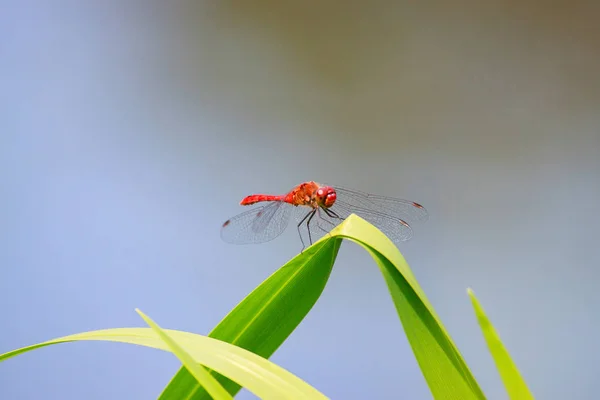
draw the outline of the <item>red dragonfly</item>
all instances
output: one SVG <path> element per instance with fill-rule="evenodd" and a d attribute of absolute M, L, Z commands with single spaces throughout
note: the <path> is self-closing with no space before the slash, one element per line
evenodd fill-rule
<path fill-rule="evenodd" d="M 294 210 L 296 215 L 298 232 L 304 249 L 305 245 L 300 228 L 304 224 L 308 232 L 309 242 L 313 244 L 313 238 L 328 232 L 352 213 L 356 214 L 377 227 L 396 243 L 408 240 L 412 237 L 412 229 L 407 221 L 424 221 L 429 217 L 426 209 L 420 204 L 406 200 L 366 193 L 336 186 L 328 186 L 311 181 L 299 184 L 286 194 L 278 195 L 255 194 L 245 197 L 239 204 L 246 206 L 262 202 L 266 204 L 234 216 L 223 223 L 220 235 L 225 242 L 237 244 L 263 243 L 274 239 L 280 235 L 287 226 Z"/>

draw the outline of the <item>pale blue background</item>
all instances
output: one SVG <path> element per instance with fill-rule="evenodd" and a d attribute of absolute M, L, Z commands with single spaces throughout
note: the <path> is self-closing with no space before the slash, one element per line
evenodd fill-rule
<path fill-rule="evenodd" d="M 507 2 L 487 6 L 463 3 L 363 2 L 291 4 L 270 2 L 6 1 L 0 15 L 0 228 L 0 352 L 80 331 L 125 326 L 145 326 L 133 309 L 137 306 L 165 327 L 207 334 L 247 293 L 301 249 L 294 228 L 277 240 L 260 246 L 232 246 L 221 242 L 218 229 L 224 220 L 242 210 L 238 200 L 252 192 L 281 192 L 309 179 L 415 200 L 425 205 L 432 216 L 401 249 L 490 400 L 507 398 L 465 295 L 467 286 L 476 291 L 537 399 L 595 399 L 597 394 L 599 277 L 600 123 L 600 35 L 598 2 L 569 2 L 549 8 L 543 1 Z M 331 280 L 314 309 L 272 359 L 334 399 L 426 399 L 431 397 L 407 343 L 382 278 L 370 257 L 357 246 L 346 242 L 341 249 Z M 180 365 L 171 354 L 119 344 L 79 343 L 46 348 L 0 363 L 0 399 L 155 399 Z"/>

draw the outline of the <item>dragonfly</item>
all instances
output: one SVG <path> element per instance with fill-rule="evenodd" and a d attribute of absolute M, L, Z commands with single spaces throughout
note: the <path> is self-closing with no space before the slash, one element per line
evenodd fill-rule
<path fill-rule="evenodd" d="M 224 222 L 221 229 L 221 237 L 225 242 L 235 244 L 254 244 L 268 242 L 278 237 L 285 230 L 294 215 L 297 222 L 298 233 L 304 250 L 306 247 L 301 230 L 303 226 L 308 233 L 309 244 L 313 245 L 313 240 L 327 233 L 353 213 L 370 222 L 390 238 L 396 244 L 409 240 L 414 234 L 410 223 L 428 220 L 428 212 L 423 206 L 413 201 L 367 193 L 343 187 L 323 185 L 313 181 L 307 181 L 296 186 L 287 193 L 280 195 L 255 194 L 244 197 L 239 204 L 245 206 L 259 204 L 259 206 L 237 215 Z"/>

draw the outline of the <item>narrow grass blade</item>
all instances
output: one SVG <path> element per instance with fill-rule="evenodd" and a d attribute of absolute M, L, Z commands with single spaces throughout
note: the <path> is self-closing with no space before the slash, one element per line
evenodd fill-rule
<path fill-rule="evenodd" d="M 254 290 L 223 319 L 209 335 L 248 350 L 265 358 L 269 358 L 294 330 L 309 312 L 320 296 L 330 275 L 341 242 L 340 238 L 329 238 L 318 242 L 284 265 Z M 160 395 L 160 400 L 184 398 L 190 400 L 211 399 L 204 389 L 186 369 L 182 367 Z M 240 385 L 222 376 L 215 374 L 218 380 L 232 396 L 240 390 Z"/>
<path fill-rule="evenodd" d="M 139 310 L 135 309 L 151 328 L 170 349 L 173 354 L 181 361 L 183 365 L 196 379 L 198 383 L 202 385 L 209 394 L 216 400 L 229 400 L 233 398 L 219 383 L 202 365 L 196 363 L 194 359 L 151 319 Z"/>
<path fill-rule="evenodd" d="M 375 227 L 356 215 L 352 215 L 331 232 L 332 236 L 341 236 L 354 241 L 363 247 L 371 254 L 383 274 L 409 342 L 426 381 L 435 399 L 485 399 L 484 395 L 461 355 L 416 280 L 408 265 L 399 251 L 389 239 Z"/>
<path fill-rule="evenodd" d="M 263 399 L 328 399 L 323 394 L 286 370 L 267 360 L 253 353 L 222 341 L 204 336 L 180 331 L 166 329 L 162 331 L 197 363 L 201 364 L 230 378 Z M 102 341 L 117 342 L 140 345 L 165 351 L 171 351 L 170 347 L 150 328 L 119 328 L 88 332 L 67 336 L 19 349 L 0 355 L 0 362 L 29 351 L 50 345 L 76 341 Z"/>
<path fill-rule="evenodd" d="M 516 366 L 512 360 L 509 354 L 492 324 L 487 317 L 483 309 L 472 290 L 468 289 L 467 291 L 472 303 L 478 322 L 500 375 L 510 399 L 519 400 L 533 400 L 534 398 Z"/>

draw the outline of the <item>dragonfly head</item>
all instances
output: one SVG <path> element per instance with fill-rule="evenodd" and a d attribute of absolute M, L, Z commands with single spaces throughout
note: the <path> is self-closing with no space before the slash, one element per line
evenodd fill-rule
<path fill-rule="evenodd" d="M 317 189 L 316 194 L 316 198 L 319 205 L 326 208 L 332 207 L 335 202 L 337 197 L 336 191 L 332 187 L 326 186 L 322 186 Z"/>

